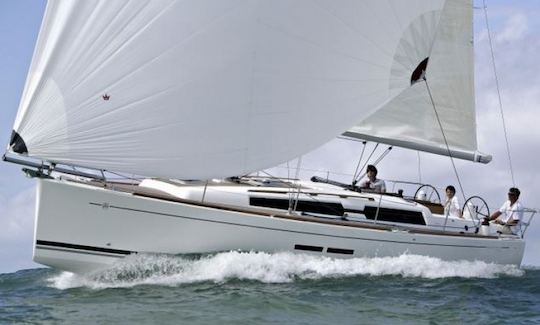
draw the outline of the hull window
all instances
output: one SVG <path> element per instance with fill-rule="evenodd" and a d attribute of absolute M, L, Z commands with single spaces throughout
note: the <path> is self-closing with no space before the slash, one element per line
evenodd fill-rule
<path fill-rule="evenodd" d="M 333 248 L 329 247 L 328 249 L 327 247 L 327 253 L 342 254 L 349 255 L 353 255 L 354 251 L 354 250 L 349 249 Z"/>
<path fill-rule="evenodd" d="M 296 249 L 294 250 L 301 250 L 308 251 L 321 252 L 323 251 L 323 247 L 315 246 L 306 245 L 302 245 L 296 244 L 294 248 Z"/>

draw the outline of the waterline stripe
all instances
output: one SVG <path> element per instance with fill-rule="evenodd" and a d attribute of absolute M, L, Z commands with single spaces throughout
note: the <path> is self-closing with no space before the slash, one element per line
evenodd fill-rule
<path fill-rule="evenodd" d="M 40 240 L 36 240 L 36 245 L 45 246 L 50 246 L 55 247 L 72 249 L 89 251 L 96 252 L 109 253 L 111 254 L 128 255 L 136 252 L 124 250 L 113 249 L 82 245 L 65 243 L 48 241 Z"/>

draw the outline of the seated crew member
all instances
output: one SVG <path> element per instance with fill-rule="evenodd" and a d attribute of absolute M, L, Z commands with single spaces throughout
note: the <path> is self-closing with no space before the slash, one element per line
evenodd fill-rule
<path fill-rule="evenodd" d="M 376 167 L 373 165 L 368 165 L 367 167 L 366 174 L 367 178 L 360 183 L 360 188 L 373 190 L 374 192 L 381 193 L 385 193 L 386 191 L 385 183 L 383 180 L 379 179 L 376 177 L 378 172 Z"/>
<path fill-rule="evenodd" d="M 494 212 L 489 218 L 490 221 L 494 220 L 494 224 L 495 223 L 501 226 L 499 232 L 509 234 L 516 234 L 517 230 L 517 226 L 519 222 L 523 217 L 523 209 L 522 204 L 518 201 L 520 194 L 520 192 L 518 188 L 513 187 L 509 189 L 508 195 L 508 199 L 502 206 L 499 210 Z"/>

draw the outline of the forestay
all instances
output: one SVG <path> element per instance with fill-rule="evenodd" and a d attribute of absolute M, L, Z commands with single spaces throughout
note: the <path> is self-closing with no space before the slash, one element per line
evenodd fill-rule
<path fill-rule="evenodd" d="M 391 76 L 391 89 L 401 93 L 359 124 L 349 130 L 345 135 L 358 138 L 464 159 L 486 163 L 491 160 L 491 156 L 482 154 L 477 151 L 474 84 L 473 21 L 471 0 L 452 0 L 446 2 L 440 20 L 435 12 L 428 12 L 421 15 L 407 26 L 395 55 Z M 441 130 L 434 108 L 434 104 L 442 126 Z M 433 102 L 430 97 L 427 86 L 432 90 Z M 418 66 L 423 60 L 428 66 Z M 401 91 L 408 83 L 409 89 Z M 443 131 L 448 143 L 448 148 L 443 135 Z M 427 81 L 423 80 L 422 69 Z"/>
<path fill-rule="evenodd" d="M 364 119 L 384 104 L 387 111 L 421 93 L 422 83 L 411 87 L 410 75 L 419 62 L 434 48 L 431 60 L 449 60 L 441 55 L 449 46 L 440 40 L 432 46 L 444 0 L 386 1 L 318 0 L 278 0 L 266 1 L 244 0 L 126 1 L 69 1 L 49 0 L 17 116 L 10 148 L 15 152 L 55 162 L 156 177 L 200 179 L 238 175 L 276 165 L 315 148 L 351 127 L 354 122 Z M 449 71 L 435 71 L 430 62 L 429 76 L 437 93 L 441 91 L 437 81 Z M 463 103 L 469 105 L 472 97 L 469 93 L 461 94 L 461 87 L 451 93 L 460 93 Z M 446 106 L 454 107 L 452 98 Z M 456 24 L 467 21 L 460 17 Z"/>

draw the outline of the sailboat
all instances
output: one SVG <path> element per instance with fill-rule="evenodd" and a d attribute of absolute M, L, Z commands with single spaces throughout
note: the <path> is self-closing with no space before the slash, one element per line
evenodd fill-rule
<path fill-rule="evenodd" d="M 495 263 L 521 265 L 525 244 L 522 234 L 500 234 L 492 230 L 479 231 L 482 212 L 468 201 L 467 218 L 450 218 L 440 203 L 401 193 L 376 193 L 348 184 L 319 179 L 311 181 L 255 176 L 251 174 L 301 156 L 337 136 L 362 139 L 483 163 L 492 158 L 477 151 L 473 83 L 472 4 L 470 0 L 364 1 L 264 1 L 248 0 L 194 1 L 48 1 L 5 160 L 26 165 L 25 174 L 38 180 L 33 259 L 39 263 L 71 272 L 84 273 L 102 269 L 131 254 L 173 254 L 208 253 L 233 250 L 274 252 L 287 251 L 343 258 L 420 254 L 448 260 L 479 260 Z M 108 176 L 116 173 L 135 176 L 121 181 Z"/>

